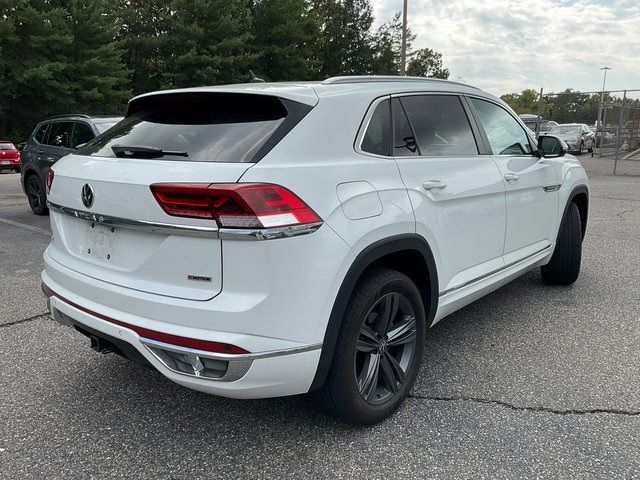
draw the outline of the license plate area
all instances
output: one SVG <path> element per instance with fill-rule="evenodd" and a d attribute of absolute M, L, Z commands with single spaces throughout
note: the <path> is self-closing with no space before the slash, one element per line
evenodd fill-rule
<path fill-rule="evenodd" d="M 87 225 L 88 230 L 87 237 L 87 241 L 86 254 L 91 257 L 98 258 L 102 260 L 109 260 L 112 258 L 118 232 L 117 228 L 103 225 L 92 222 Z"/>

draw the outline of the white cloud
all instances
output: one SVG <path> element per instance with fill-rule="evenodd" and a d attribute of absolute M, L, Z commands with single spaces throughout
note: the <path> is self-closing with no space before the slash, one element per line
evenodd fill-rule
<path fill-rule="evenodd" d="M 526 88 L 544 88 L 546 92 L 559 91 L 569 88 L 585 91 L 596 91 L 602 88 L 602 72 L 598 69 L 605 65 L 612 67 L 607 77 L 607 89 L 640 88 L 640 2 L 636 0 L 472 0 L 409 0 L 409 26 L 418 36 L 413 48 L 429 47 L 441 52 L 454 80 L 459 76 L 466 82 L 496 94 L 520 91 Z M 402 7 L 402 0 L 371 0 L 378 24 L 383 23 Z"/>

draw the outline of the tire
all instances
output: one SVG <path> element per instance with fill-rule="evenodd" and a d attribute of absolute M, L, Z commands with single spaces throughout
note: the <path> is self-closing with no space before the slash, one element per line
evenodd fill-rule
<path fill-rule="evenodd" d="M 29 203 L 29 205 L 33 213 L 37 215 L 48 215 L 48 209 L 46 205 L 46 196 L 44 188 L 39 178 L 36 174 L 32 174 L 27 178 L 25 189 Z"/>
<path fill-rule="evenodd" d="M 16 173 L 20 173 L 21 171 L 22 170 L 18 167 L 19 168 L 15 168 L 14 171 Z"/>
<path fill-rule="evenodd" d="M 582 234 L 580 213 L 576 204 L 572 202 L 566 212 L 561 223 L 556 244 L 555 250 L 549 263 L 541 267 L 542 279 L 544 283 L 551 285 L 568 285 L 574 283 L 579 276 L 581 260 Z"/>
<path fill-rule="evenodd" d="M 315 394 L 326 409 L 346 422 L 362 425 L 375 424 L 389 417 L 404 401 L 415 381 L 422 359 L 426 335 L 426 314 L 420 293 L 414 283 L 405 275 L 397 271 L 379 268 L 368 271 L 358 283 L 349 301 L 338 337 L 332 364 L 325 383 Z M 393 310 L 396 315 L 383 315 Z M 385 319 L 391 318 L 390 324 Z"/>

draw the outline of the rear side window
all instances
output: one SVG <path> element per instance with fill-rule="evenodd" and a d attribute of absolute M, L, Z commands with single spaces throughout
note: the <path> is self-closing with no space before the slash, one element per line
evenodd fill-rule
<path fill-rule="evenodd" d="M 45 143 L 46 136 L 48 128 L 50 124 L 46 123 L 42 125 L 38 128 L 38 129 L 34 136 L 35 140 L 42 144 L 43 143 Z"/>
<path fill-rule="evenodd" d="M 58 147 L 71 148 L 71 139 L 73 128 L 73 122 L 55 122 L 51 124 L 51 126 L 46 143 L 49 145 Z"/>
<path fill-rule="evenodd" d="M 457 96 L 445 95 L 417 95 L 413 96 L 400 97 L 400 101 L 412 127 L 420 154 L 424 156 L 449 156 L 478 154 L 478 150 L 470 123 L 460 100 Z"/>
<path fill-rule="evenodd" d="M 0 143 L 0 150 L 11 150 L 15 148 L 13 144 L 11 143 Z"/>
<path fill-rule="evenodd" d="M 181 94 L 144 97 L 130 104 L 128 116 L 103 134 L 79 149 L 78 154 L 107 157 L 146 158 L 158 158 L 180 161 L 228 162 L 256 162 L 281 139 L 311 108 L 296 102 L 290 102 L 271 96 L 246 94 L 204 93 L 200 94 Z"/>
<path fill-rule="evenodd" d="M 389 100 L 383 100 L 376 108 L 372 115 L 362 140 L 361 151 L 384 156 L 389 156 L 390 136 L 390 104 Z"/>
<path fill-rule="evenodd" d="M 83 122 L 76 122 L 75 127 L 73 132 L 72 145 L 74 148 L 79 145 L 86 143 L 92 140 L 95 136 L 90 126 Z"/>

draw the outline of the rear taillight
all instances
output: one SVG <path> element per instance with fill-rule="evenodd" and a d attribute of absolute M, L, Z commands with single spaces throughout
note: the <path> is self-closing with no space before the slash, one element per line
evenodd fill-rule
<path fill-rule="evenodd" d="M 173 216 L 215 219 L 220 228 L 267 228 L 293 226 L 321 222 L 321 218 L 293 192 L 281 186 L 270 184 L 254 183 L 220 184 L 162 183 L 150 185 L 151 190 L 155 198 L 166 213 Z"/>
<path fill-rule="evenodd" d="M 46 194 L 48 195 L 50 192 L 54 178 L 54 173 L 52 169 L 47 170 L 46 179 Z"/>

